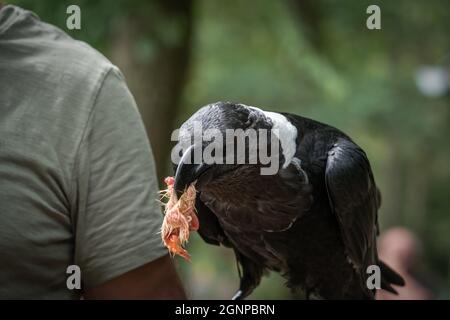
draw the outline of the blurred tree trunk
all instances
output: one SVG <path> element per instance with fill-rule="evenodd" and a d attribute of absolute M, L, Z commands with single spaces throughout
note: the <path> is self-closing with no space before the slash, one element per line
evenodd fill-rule
<path fill-rule="evenodd" d="M 167 172 L 169 156 L 171 147 L 170 136 L 173 129 L 187 75 L 191 52 L 192 18 L 192 1 L 188 0 L 178 1 L 169 1 L 159 0 L 150 2 L 148 5 L 139 7 L 128 14 L 121 24 L 121 28 L 115 32 L 111 52 L 111 57 L 114 63 L 121 69 L 134 96 L 141 112 L 153 150 L 159 181 Z"/>
<path fill-rule="evenodd" d="M 322 30 L 323 14 L 322 2 L 311 0 L 286 0 L 287 5 L 301 27 L 303 33 L 308 41 L 319 55 L 326 55 L 327 51 L 325 47 L 325 43 L 324 34 Z"/>

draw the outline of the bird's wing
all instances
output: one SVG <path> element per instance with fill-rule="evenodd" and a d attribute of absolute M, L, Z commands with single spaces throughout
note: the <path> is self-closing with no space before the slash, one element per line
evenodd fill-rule
<path fill-rule="evenodd" d="M 204 186 L 199 184 L 200 197 L 203 202 L 217 217 L 222 228 L 239 233 L 243 231 L 247 232 L 282 231 L 290 228 L 293 223 L 308 210 L 312 202 L 312 192 L 306 176 L 299 166 L 292 165 L 279 171 L 278 175 L 269 176 L 261 175 L 259 167 L 253 166 L 242 167 L 210 180 Z"/>
<path fill-rule="evenodd" d="M 353 265 L 364 273 L 368 265 L 377 263 L 376 243 L 377 223 L 377 213 L 379 197 L 371 170 L 369 162 L 363 150 L 352 142 L 344 139 L 339 139 L 328 152 L 325 175 L 325 180 L 330 204 L 339 224 L 347 256 Z"/>

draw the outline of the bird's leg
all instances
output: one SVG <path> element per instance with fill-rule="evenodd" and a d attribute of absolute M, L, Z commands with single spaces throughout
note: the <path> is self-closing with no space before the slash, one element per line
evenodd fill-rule
<path fill-rule="evenodd" d="M 259 285 L 264 269 L 262 266 L 249 259 L 240 253 L 236 251 L 235 252 L 238 265 L 238 270 L 240 278 L 240 287 L 239 289 L 232 298 L 232 300 L 242 300 L 252 293 L 253 290 Z"/>
<path fill-rule="evenodd" d="M 316 285 L 312 286 L 308 286 L 304 288 L 305 298 L 307 300 L 322 300 L 322 298 L 317 294 L 317 290 L 319 286 L 317 283 Z"/>

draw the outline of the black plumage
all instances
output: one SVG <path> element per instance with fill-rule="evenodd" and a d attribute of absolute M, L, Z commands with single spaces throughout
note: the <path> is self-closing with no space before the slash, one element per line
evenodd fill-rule
<path fill-rule="evenodd" d="M 175 167 L 176 173 L 175 187 L 180 194 L 188 184 L 195 182 L 197 190 L 196 209 L 200 224 L 199 234 L 208 243 L 233 248 L 240 266 L 239 270 L 241 281 L 237 298 L 245 298 L 257 287 L 264 272 L 268 270 L 280 272 L 287 280 L 287 285 L 294 289 L 303 289 L 309 297 L 329 299 L 372 299 L 375 292 L 366 286 L 368 265 L 378 265 L 381 269 L 381 288 L 394 292 L 391 284 L 402 285 L 403 279 L 378 259 L 376 244 L 378 232 L 377 213 L 381 200 L 366 153 L 341 131 L 328 125 L 296 115 L 283 113 L 284 119 L 296 128 L 295 151 L 291 159 L 286 159 L 286 154 L 282 151 L 281 163 L 288 160 L 290 164 L 281 168 L 276 175 L 260 175 L 260 164 L 214 164 L 210 165 L 181 163 Z M 204 130 L 214 128 L 223 132 L 227 129 L 273 128 L 278 117 L 272 118 L 261 110 L 240 104 L 218 102 L 202 108 L 183 124 L 181 139 L 187 139 L 187 133 L 192 133 L 194 121 L 200 121 Z"/>

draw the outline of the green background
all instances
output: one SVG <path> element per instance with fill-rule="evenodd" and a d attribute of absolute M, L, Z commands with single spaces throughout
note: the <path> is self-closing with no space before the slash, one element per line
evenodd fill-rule
<path fill-rule="evenodd" d="M 9 2 L 34 11 L 43 20 L 58 26 L 75 38 L 85 41 L 99 50 L 121 68 L 141 110 L 155 154 L 161 181 L 169 172 L 170 132 L 202 105 L 219 100 L 237 101 L 271 110 L 292 112 L 334 125 L 347 133 L 366 150 L 373 167 L 377 182 L 383 194 L 383 204 L 379 215 L 382 230 L 395 225 L 406 226 L 415 232 L 424 243 L 425 255 L 422 267 L 432 274 L 440 297 L 449 297 L 450 275 L 450 159 L 449 136 L 450 132 L 449 93 L 435 97 L 423 95 L 415 83 L 418 71 L 427 66 L 439 67 L 450 75 L 450 2 L 442 0 L 418 1 L 396 1 L 270 0 L 248 1 L 241 0 L 129 1 L 91 0 L 87 1 L 15 0 Z M 232 251 L 206 245 L 195 234 L 189 244 L 193 262 L 177 261 L 190 294 L 193 298 L 230 298 L 237 288 L 238 278 Z M 279 276 L 272 275 L 265 279 L 251 298 L 292 298 Z M 81 30 L 66 30 L 66 7 L 77 3 L 81 9 Z M 372 3 L 381 7 L 381 30 L 366 29 L 367 8 Z"/>

